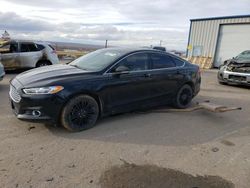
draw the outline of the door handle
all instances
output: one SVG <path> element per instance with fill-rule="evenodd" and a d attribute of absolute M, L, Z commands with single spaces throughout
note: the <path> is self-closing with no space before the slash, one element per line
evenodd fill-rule
<path fill-rule="evenodd" d="M 146 73 L 145 75 L 144 73 L 144 76 L 149 78 L 150 76 L 151 78 L 151 74 L 150 73 Z"/>

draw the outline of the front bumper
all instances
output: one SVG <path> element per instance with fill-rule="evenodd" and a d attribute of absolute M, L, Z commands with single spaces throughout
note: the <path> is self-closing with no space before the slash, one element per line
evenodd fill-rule
<path fill-rule="evenodd" d="M 223 71 L 219 71 L 218 74 L 218 79 L 220 82 L 232 84 L 243 85 L 250 86 L 250 73 L 245 73 L 233 72 L 225 70 Z"/>
<path fill-rule="evenodd" d="M 28 95 L 24 94 L 19 91 L 20 97 L 21 95 L 21 99 L 18 103 L 10 94 L 10 101 L 13 112 L 17 117 L 18 119 L 23 120 L 35 122 L 43 122 L 47 121 L 55 123 L 57 122 L 60 115 L 61 110 L 63 106 L 63 101 L 60 96 L 56 95 Z"/>

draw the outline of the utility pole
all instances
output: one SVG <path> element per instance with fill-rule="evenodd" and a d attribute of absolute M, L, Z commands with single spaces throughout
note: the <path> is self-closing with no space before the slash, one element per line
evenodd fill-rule
<path fill-rule="evenodd" d="M 162 44 L 162 40 L 160 40 L 160 47 Z"/>
<path fill-rule="evenodd" d="M 108 42 L 108 40 L 106 40 L 105 44 L 105 48 L 107 48 Z"/>

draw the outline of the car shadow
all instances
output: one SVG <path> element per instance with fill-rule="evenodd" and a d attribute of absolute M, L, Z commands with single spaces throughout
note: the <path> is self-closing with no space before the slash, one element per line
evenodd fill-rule
<path fill-rule="evenodd" d="M 101 141 L 105 142 L 139 144 L 166 145 L 184 146 L 187 145 L 202 144 L 216 139 L 248 125 L 246 117 L 243 122 L 244 116 L 248 117 L 247 110 L 223 113 L 214 113 L 202 110 L 191 112 L 174 112 L 160 113 L 149 111 L 134 112 L 132 113 L 121 114 L 104 118 L 98 121 L 96 126 L 88 130 L 76 133 L 71 133 L 61 127 L 46 126 L 54 135 L 70 139 L 80 139 Z M 203 101 L 208 100 L 217 102 L 222 100 L 224 105 L 225 104 L 233 105 L 230 99 L 215 98 L 199 96 L 193 102 L 194 105 L 197 101 Z M 236 119 L 235 116 L 243 118 Z M 240 106 L 244 105 L 243 101 Z M 233 102 L 238 102 L 237 100 Z"/>
<path fill-rule="evenodd" d="M 28 70 L 31 70 L 26 68 L 25 69 L 23 68 L 21 69 L 7 70 L 5 70 L 6 74 L 19 74 Z"/>

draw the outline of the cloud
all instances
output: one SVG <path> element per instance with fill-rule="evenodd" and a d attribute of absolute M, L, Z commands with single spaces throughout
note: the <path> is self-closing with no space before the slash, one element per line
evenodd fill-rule
<path fill-rule="evenodd" d="M 22 32 L 26 32 L 29 31 L 29 32 L 34 31 L 34 32 L 41 31 L 52 31 L 54 30 L 53 25 L 52 25 L 47 22 L 36 20 L 35 20 L 24 18 L 12 12 L 10 12 L 4 13 L 0 12 L 0 28 L 7 30 L 13 30 Z"/>
<path fill-rule="evenodd" d="M 114 45 L 142 45 L 159 44 L 159 40 L 163 40 L 163 45 L 168 48 L 185 49 L 187 42 L 189 26 L 189 19 L 194 18 L 229 15 L 246 14 L 250 12 L 250 0 L 244 0 L 237 1 L 229 0 L 199 0 L 187 1 L 173 0 L 169 1 L 163 0 L 125 0 L 121 1 L 113 0 L 93 0 L 89 1 L 85 0 L 54 0 L 52 1 L 48 0 L 38 1 L 28 0 L 24 1 L 16 0 L 1 0 L 0 24 L 0 28 L 9 30 L 16 37 L 41 39 L 44 40 L 58 40 L 80 42 L 86 41 L 100 43 L 107 39 Z"/>
<path fill-rule="evenodd" d="M 183 48 L 186 44 L 186 30 L 175 28 L 164 28 L 150 27 L 151 23 L 139 23 L 125 22 L 108 24 L 100 23 L 95 24 L 85 23 L 65 22 L 54 24 L 49 22 L 41 21 L 33 19 L 25 18 L 16 14 L 12 12 L 2 13 L 0 11 L 0 27 L 11 32 L 12 37 L 16 38 L 20 38 L 40 40 L 52 40 L 80 42 L 88 41 L 89 42 L 103 43 L 106 39 L 109 40 L 112 45 L 130 45 L 132 46 L 149 45 L 153 43 L 157 43 L 165 38 L 165 36 L 169 36 L 169 40 L 164 40 L 165 45 L 171 47 Z"/>

